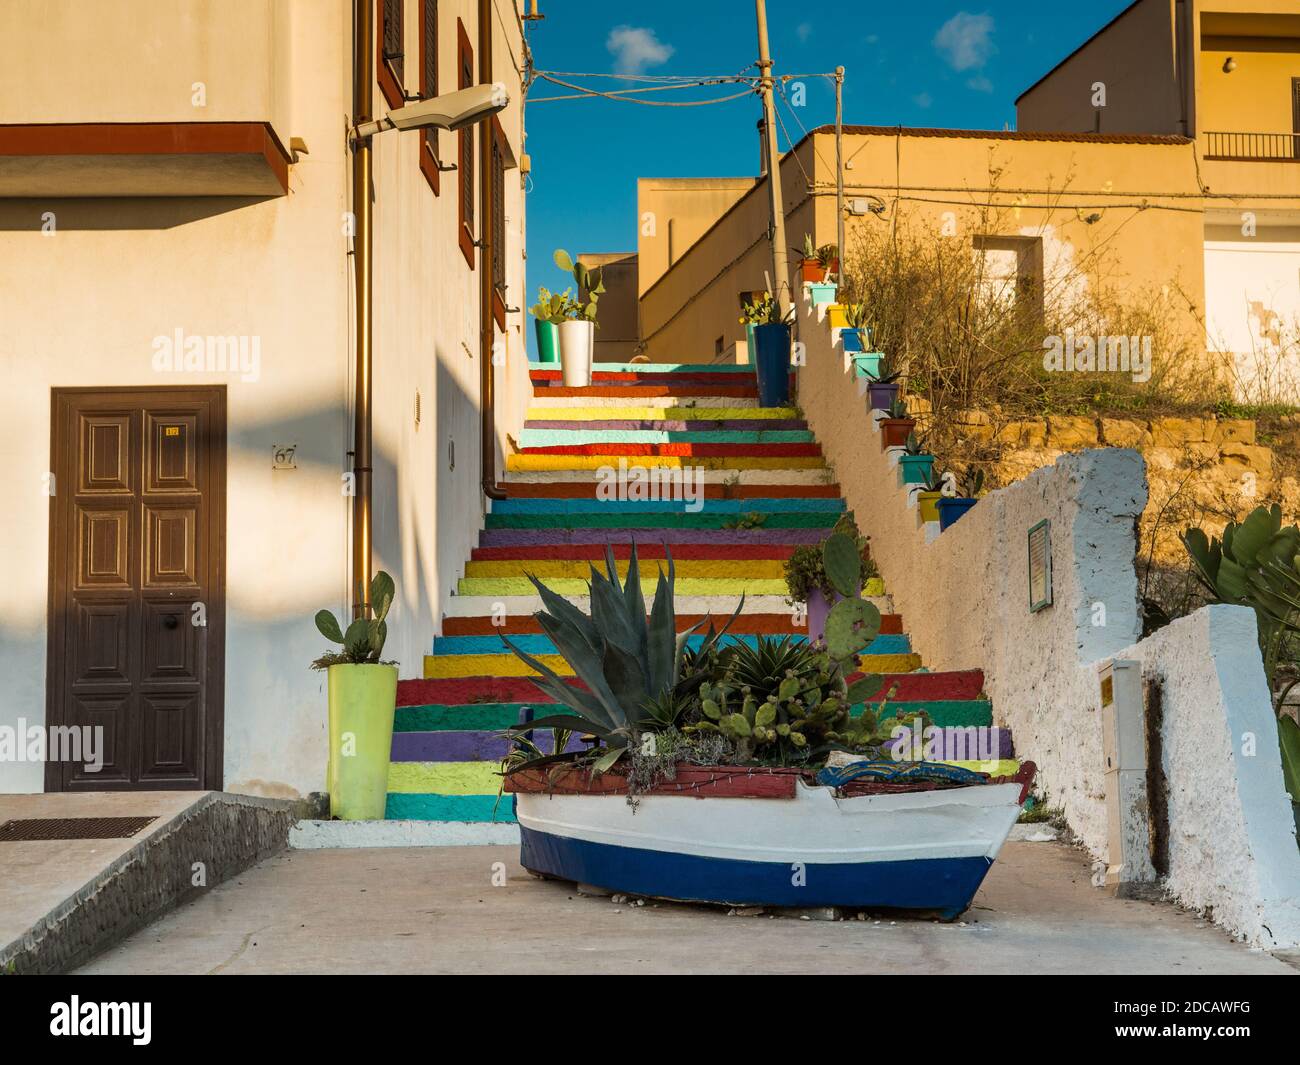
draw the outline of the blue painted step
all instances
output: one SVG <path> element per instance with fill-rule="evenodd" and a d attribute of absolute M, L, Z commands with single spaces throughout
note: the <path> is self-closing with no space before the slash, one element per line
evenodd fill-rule
<path fill-rule="evenodd" d="M 469 654 L 499 654 L 508 650 L 498 635 L 482 636 L 435 636 L 432 653 L 436 655 Z M 863 653 L 868 654 L 906 654 L 911 652 L 910 639 L 906 634 L 884 634 L 878 636 Z M 508 637 L 513 645 L 528 654 L 557 654 L 555 646 L 548 636 L 536 634 L 521 634 Z M 751 647 L 757 646 L 757 636 L 727 634 L 722 639 L 724 644 L 744 643 Z M 698 634 L 687 638 L 691 648 L 697 648 L 706 636 Z M 806 635 L 796 634 L 794 640 L 801 643 L 806 641 Z"/>

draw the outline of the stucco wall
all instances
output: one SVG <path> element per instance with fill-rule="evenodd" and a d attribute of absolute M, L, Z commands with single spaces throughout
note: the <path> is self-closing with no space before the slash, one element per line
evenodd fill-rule
<path fill-rule="evenodd" d="M 350 468 L 353 335 L 351 249 L 345 226 L 350 197 L 350 165 L 341 122 L 351 109 L 351 6 L 343 0 L 277 0 L 276 10 L 293 9 L 285 62 L 294 71 L 291 132 L 310 148 L 291 168 L 289 195 L 268 200 L 0 200 L 0 287 L 8 313 L 0 338 L 0 442 L 8 511 L 0 535 L 0 664 L 6 678 L 0 725 L 44 722 L 49 508 L 42 481 L 49 464 L 51 387 L 225 384 L 228 394 L 225 789 L 284 798 L 323 789 L 326 753 L 324 676 L 307 667 L 327 646 L 311 621 L 317 609 L 349 610 L 350 504 L 341 477 Z M 386 651 L 406 677 L 417 677 L 483 519 L 479 456 L 478 274 L 467 266 L 456 241 L 456 175 L 443 174 L 442 196 L 434 197 L 418 167 L 418 137 L 393 132 L 375 141 L 374 534 L 376 565 L 393 572 L 398 589 Z M 259 337 L 262 365 L 256 381 L 220 373 L 156 373 L 151 340 L 179 328 L 190 333 Z M 509 314 L 497 376 L 499 449 L 519 430 L 529 390 L 520 311 Z M 495 23 L 495 63 L 513 98 L 501 121 L 517 158 L 522 154 L 518 24 L 504 4 Z M 522 306 L 524 206 L 519 170 L 509 170 L 506 183 L 508 306 Z M 456 16 L 477 40 L 477 4 L 461 0 L 439 5 L 453 30 L 439 34 L 443 77 L 455 70 Z M 0 762 L 0 791 L 42 791 L 40 765 Z M 296 471 L 272 471 L 274 444 L 297 444 Z M 408 5 L 408 56 L 417 54 L 413 2 Z M 42 233 L 43 213 L 54 212 L 56 233 Z M 450 158 L 454 137 L 443 133 L 443 158 Z"/>
<path fill-rule="evenodd" d="M 1163 688 L 1162 758 L 1171 784 L 1169 892 L 1197 908 L 1213 908 L 1216 921 L 1253 942 L 1277 946 L 1300 944 L 1295 898 L 1300 895 L 1300 864 L 1257 647 L 1241 619 L 1254 624 L 1249 612 L 1214 607 L 1139 642 L 1134 529 L 1146 501 L 1145 471 L 1138 452 L 1114 448 L 1074 453 L 983 499 L 954 526 L 937 537 L 935 526 L 922 526 L 878 438 L 865 402 L 828 330 L 804 311 L 808 365 L 800 371 L 798 398 L 875 556 L 915 648 L 933 670 L 982 668 L 997 723 L 1011 728 L 1018 756 L 1038 763 L 1038 787 L 1065 816 L 1082 843 L 1098 857 L 1107 854 L 1108 840 L 1097 663 L 1110 657 L 1137 658 Z M 1036 613 L 1029 611 L 1027 531 L 1044 518 L 1050 520 L 1053 605 Z M 1245 729 L 1259 735 L 1258 751 L 1250 759 L 1236 754 L 1230 741 Z"/>

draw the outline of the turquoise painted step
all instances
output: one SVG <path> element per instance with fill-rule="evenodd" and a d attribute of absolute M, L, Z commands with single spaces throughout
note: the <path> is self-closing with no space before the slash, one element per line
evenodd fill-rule
<path fill-rule="evenodd" d="M 511 823 L 515 821 L 513 796 L 486 795 L 452 795 L 397 793 L 388 793 L 385 815 L 386 820 L 406 820 L 484 822 L 494 821 Z"/>
<path fill-rule="evenodd" d="M 506 648 L 499 636 L 435 636 L 433 642 L 433 654 L 499 654 Z M 912 642 L 904 635 L 889 633 L 873 639 L 862 654 L 910 654 Z M 526 654 L 558 654 L 550 636 L 539 636 L 537 632 L 511 637 L 510 642 Z M 747 644 L 753 648 L 758 647 L 758 636 L 728 634 L 722 638 L 723 644 Z M 697 649 L 707 637 L 700 635 L 687 637 L 690 648 Z M 802 644 L 807 641 L 807 636 L 792 633 L 795 643 Z"/>
<path fill-rule="evenodd" d="M 451 731 L 496 731 L 514 727 L 519 723 L 521 711 L 527 706 L 532 706 L 535 717 L 569 713 L 569 707 L 558 704 L 539 702 L 535 703 L 495 703 L 398 707 L 395 716 L 395 732 Z M 921 711 L 927 712 L 935 725 L 952 727 L 992 726 L 991 702 L 981 699 L 969 700 L 941 700 L 887 702 L 884 718 Z M 860 715 L 863 707 L 860 703 L 851 710 L 854 716 Z"/>
<path fill-rule="evenodd" d="M 684 500 L 602 500 L 595 497 L 596 486 L 593 486 L 593 497 L 587 500 L 570 498 L 517 498 L 493 502 L 492 514 L 570 514 L 577 506 L 599 505 L 601 512 L 632 513 L 687 513 L 687 506 L 692 508 L 689 513 L 736 515 L 754 513 L 841 513 L 845 507 L 843 499 L 790 497 L 782 498 L 704 499 L 690 503 Z"/>
<path fill-rule="evenodd" d="M 506 648 L 500 637 L 495 635 L 441 637 L 434 638 L 432 654 L 499 654 Z M 904 634 L 884 634 L 877 637 L 862 654 L 905 654 L 911 652 L 910 639 Z M 509 637 L 511 644 L 528 654 L 558 654 L 553 641 L 548 636 L 537 634 L 520 634 Z M 722 644 L 744 643 L 751 647 L 757 647 L 758 636 L 752 635 L 728 635 L 722 638 Z M 706 637 L 702 634 L 688 637 L 688 644 L 694 649 L 698 648 Z M 806 642 L 806 635 L 794 634 L 794 642 Z"/>
<path fill-rule="evenodd" d="M 600 512 L 544 513 L 491 513 L 486 516 L 485 529 L 528 529 L 665 528 L 722 529 L 737 521 L 737 514 L 703 512 L 699 513 L 670 512 L 671 504 L 656 504 L 657 510 L 650 512 L 628 511 L 616 512 L 610 504 L 598 504 L 593 501 L 591 505 L 611 508 Z M 796 513 L 771 513 L 754 529 L 831 528 L 838 518 L 838 511 L 810 512 L 805 508 Z M 740 516 L 764 512 L 751 507 L 740 512 Z M 635 522 L 629 522 L 628 514 L 638 514 Z"/>
<path fill-rule="evenodd" d="M 813 434 L 806 430 L 666 430 L 590 429 L 580 430 L 558 429 L 523 429 L 520 434 L 520 446 L 524 448 L 562 445 L 600 443 L 729 443 L 742 444 L 765 443 L 813 443 Z"/>

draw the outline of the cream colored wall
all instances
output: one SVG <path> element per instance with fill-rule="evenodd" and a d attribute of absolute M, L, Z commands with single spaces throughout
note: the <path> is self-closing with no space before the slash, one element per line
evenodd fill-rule
<path fill-rule="evenodd" d="M 326 750 L 324 678 L 307 667 L 326 647 L 311 621 L 316 609 L 347 610 L 350 504 L 342 489 L 351 443 L 352 275 L 345 220 L 350 204 L 350 165 L 341 122 L 351 109 L 351 15 L 347 0 L 277 0 L 288 7 L 292 131 L 312 149 L 291 168 L 289 195 L 260 202 L 221 200 L 0 200 L 0 291 L 8 314 L 0 338 L 0 449 L 9 506 L 0 534 L 0 666 L 7 680 L 0 725 L 44 721 L 49 501 L 42 487 L 49 460 L 51 387 L 227 384 L 229 436 L 225 725 L 226 790 L 285 796 L 323 789 Z M 456 241 L 455 174 L 444 174 L 443 195 L 435 200 L 418 168 L 416 137 L 392 132 L 376 138 L 374 515 L 376 563 L 392 571 L 399 589 L 386 653 L 399 661 L 402 677 L 416 677 L 484 514 L 479 478 L 477 274 L 467 268 Z M 262 360 L 260 379 L 246 382 L 220 372 L 160 374 L 152 369 L 152 339 L 180 328 L 189 333 L 260 337 Z M 503 365 L 497 369 L 500 444 L 521 425 L 527 378 L 519 312 L 507 318 Z M 508 303 L 523 303 L 523 197 L 517 169 L 507 176 Z M 454 71 L 455 13 L 460 12 L 476 41 L 476 8 L 443 0 L 442 70 Z M 0 762 L 0 792 L 42 790 L 40 766 Z M 510 69 L 518 27 L 509 2 L 497 8 L 497 69 Z M 501 120 L 518 156 L 523 145 L 517 80 L 506 76 L 514 102 Z M 272 446 L 297 443 L 297 471 L 272 472 Z M 41 233 L 44 213 L 53 211 L 57 232 Z M 413 414 L 417 388 L 424 413 L 418 431 Z M 128 55 L 118 55 L 121 70 L 135 69 Z M 36 51 L 10 38 L 19 54 Z M 447 461 L 455 441 L 455 471 Z"/>
<path fill-rule="evenodd" d="M 643 178 L 638 180 L 638 228 L 639 294 L 643 295 L 668 269 L 672 260 L 678 259 L 730 208 L 754 187 L 756 178 L 735 178 L 675 179 Z"/>
<path fill-rule="evenodd" d="M 0 64 L 0 123 L 187 122 L 270 121 L 287 149 L 294 89 L 290 82 L 294 38 L 291 16 L 331 22 L 336 0 L 325 0 L 305 7 L 297 0 L 110 0 L 7 0 L 0 7 L 0 40 L 7 42 L 5 61 Z M 195 83 L 202 83 L 206 99 L 202 106 L 195 106 Z"/>
<path fill-rule="evenodd" d="M 1042 82 L 1031 87 L 1017 101 L 1017 128 L 1022 131 L 1089 132 L 1095 129 L 1094 83 L 1101 82 L 1106 85 L 1106 105 L 1102 112 L 1101 133 L 1181 133 L 1181 97 L 1175 66 L 1175 43 L 1174 0 L 1145 0 L 1125 13 L 1116 22 L 1069 57 Z M 1057 52 L 1064 52 L 1074 42 L 1060 42 L 1044 60 L 1055 61 Z"/>

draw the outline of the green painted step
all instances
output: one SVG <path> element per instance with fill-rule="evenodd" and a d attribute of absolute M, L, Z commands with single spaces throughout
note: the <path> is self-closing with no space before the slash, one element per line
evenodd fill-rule
<path fill-rule="evenodd" d="M 489 514 L 486 518 L 486 529 L 658 528 L 719 529 L 736 526 L 737 516 L 720 513 L 623 513 L 576 512 L 567 514 Z M 755 529 L 810 528 L 831 528 L 839 517 L 839 512 L 818 512 L 770 513 Z"/>

